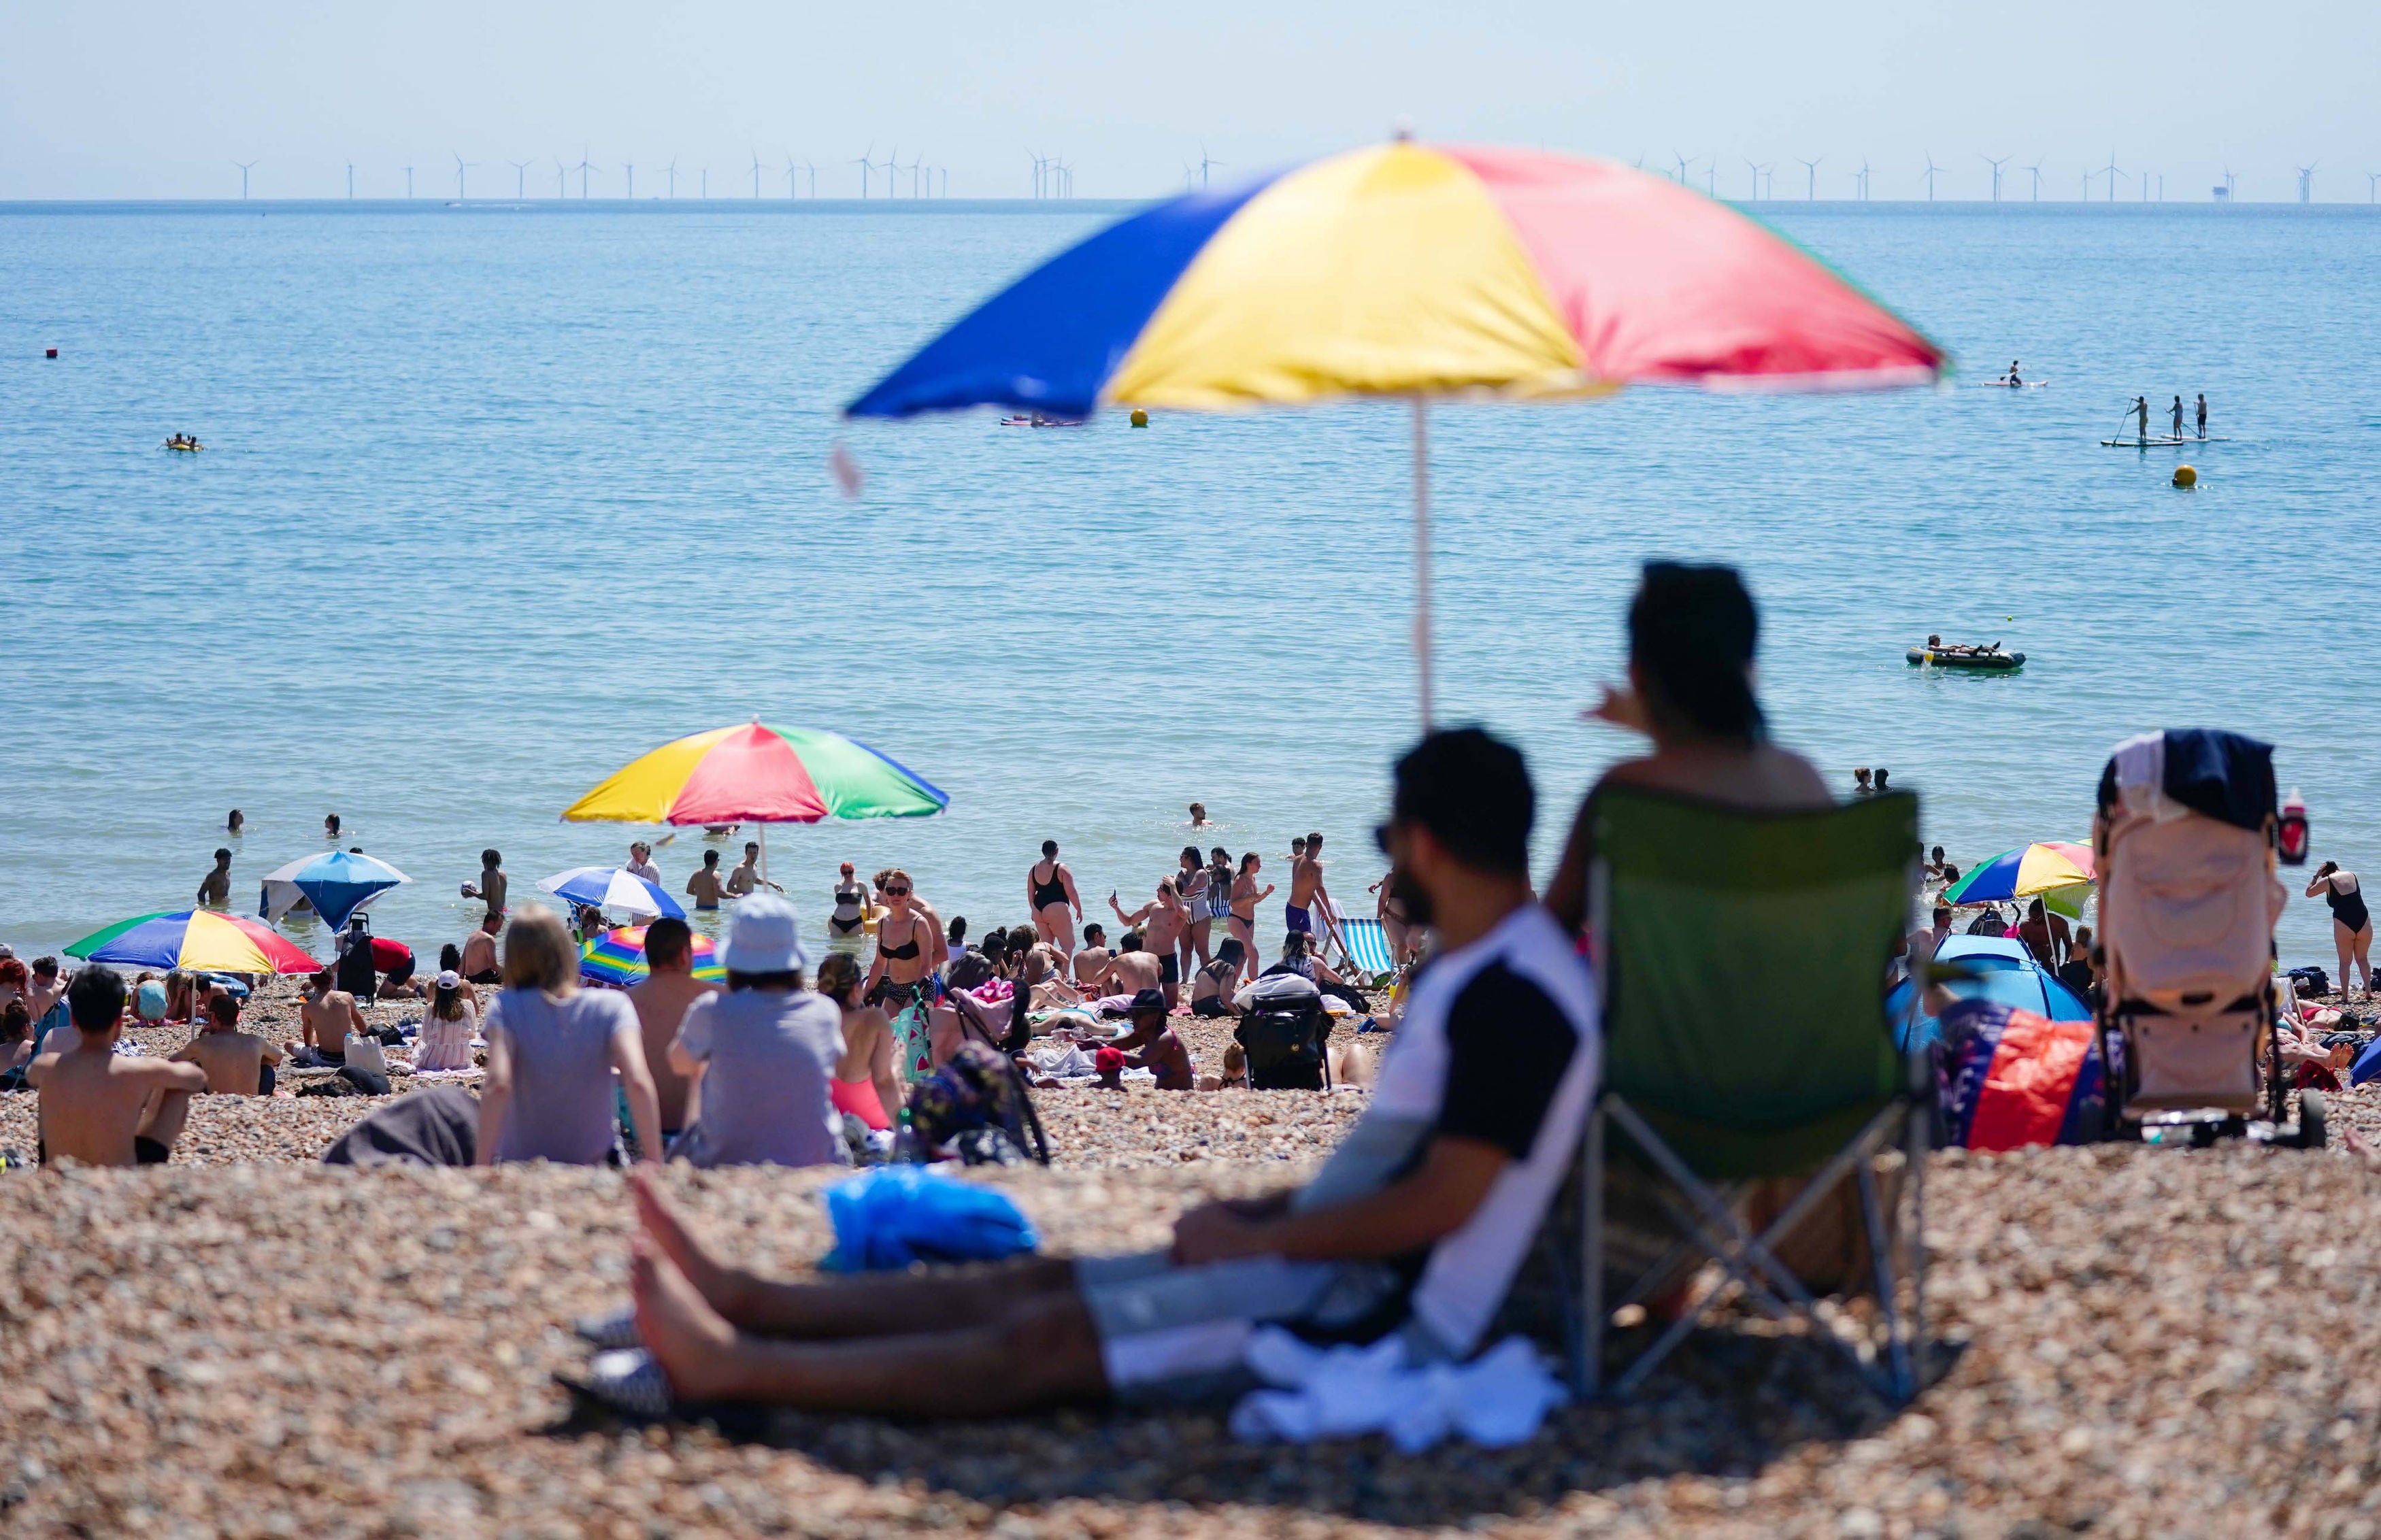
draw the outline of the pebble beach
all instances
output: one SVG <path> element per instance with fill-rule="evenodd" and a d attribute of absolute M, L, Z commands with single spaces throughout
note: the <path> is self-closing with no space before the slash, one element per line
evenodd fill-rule
<path fill-rule="evenodd" d="M 2381 1253 L 2362 1217 L 2381 1218 L 2381 1175 L 2362 1157 L 2238 1147 L 2194 1153 L 2110 1146 L 1935 1159 L 1930 1173 L 1931 1288 L 1944 1376 L 1906 1411 L 1886 1409 L 1812 1341 L 1708 1331 L 1634 1403 L 1559 1412 L 1535 1442 L 1502 1452 L 1453 1444 L 1408 1459 L 1370 1439 L 1304 1449 L 1236 1444 L 1215 1417 L 1064 1414 L 967 1426 L 780 1415 L 729 1429 L 577 1423 L 551 1375 L 584 1363 L 568 1323 L 620 1302 L 629 1211 L 617 1174 L 537 1166 L 482 1171 L 339 1170 L 295 1162 L 324 1123 L 279 1126 L 280 1161 L 9 1176 L 12 1224 L 0 1233 L 0 1328 L 11 1371 L 0 1386 L 0 1531 L 12 1534 L 599 1536 L 988 1533 L 1014 1536 L 1671 1534 L 1766 1535 L 2370 1534 L 2380 1391 L 2359 1370 L 2381 1347 L 2370 1297 Z M 1054 1168 L 983 1175 L 1023 1205 L 1055 1253 L 1153 1246 L 1185 1204 L 1298 1178 L 1306 1163 L 1236 1153 L 1160 1169 L 1133 1149 L 1069 1139 L 1072 1092 L 1041 1098 L 1068 1156 Z M 677 1169 L 669 1183 L 721 1242 L 772 1269 L 800 1274 L 830 1242 L 819 1193 L 835 1174 Z M 1314 1147 L 1333 1096 L 1228 1093 L 1171 1099 L 1251 1138 Z M 257 1129 L 212 1115 L 193 1133 L 252 1155 Z"/>

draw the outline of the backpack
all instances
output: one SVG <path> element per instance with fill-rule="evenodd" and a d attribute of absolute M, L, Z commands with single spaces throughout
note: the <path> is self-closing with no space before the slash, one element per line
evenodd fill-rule
<path fill-rule="evenodd" d="M 1247 1004 L 1233 1033 L 1247 1057 L 1250 1089 L 1325 1089 L 1328 1076 L 1325 1041 L 1330 1030 L 1319 990 L 1313 982 L 1291 972 L 1263 976 L 1245 996 Z"/>
<path fill-rule="evenodd" d="M 1008 1057 L 981 1042 L 964 1042 L 946 1063 L 921 1080 L 912 1087 L 908 1106 L 919 1155 L 931 1160 L 933 1151 L 948 1144 L 967 1164 L 1015 1163 L 999 1149 L 1003 1143 L 1045 1166 L 1049 1161 L 1048 1143 L 1021 1075 Z"/>

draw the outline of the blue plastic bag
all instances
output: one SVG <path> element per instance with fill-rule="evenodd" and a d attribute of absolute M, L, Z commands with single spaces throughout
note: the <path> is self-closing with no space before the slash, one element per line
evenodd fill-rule
<path fill-rule="evenodd" d="M 829 1189 L 825 1196 L 837 1243 L 820 1265 L 824 1270 L 844 1272 L 902 1269 L 916 1262 L 992 1261 L 1036 1250 L 1039 1238 L 1016 1204 L 997 1192 L 906 1164 L 879 1167 Z"/>

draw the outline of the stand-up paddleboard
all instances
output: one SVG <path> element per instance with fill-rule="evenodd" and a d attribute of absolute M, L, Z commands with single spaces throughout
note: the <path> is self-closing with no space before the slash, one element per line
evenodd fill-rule
<path fill-rule="evenodd" d="M 2177 446 L 2229 442 L 2227 438 L 2211 435 L 2207 437 L 2185 436 L 2155 436 L 2144 439 L 2137 437 L 2120 437 L 2099 441 L 2102 446 L 2116 446 L 2143 448 L 2159 446 Z"/>
<path fill-rule="evenodd" d="M 1067 420 L 1024 416 L 1011 416 L 999 419 L 999 425 L 1012 427 L 1054 428 L 1065 428 L 1081 427 L 1086 425 L 1084 420 Z"/>
<path fill-rule="evenodd" d="M 2049 382 L 2047 377 L 2030 379 L 2022 379 L 2013 382 L 2006 375 L 1975 383 L 1981 388 L 2045 388 Z"/>

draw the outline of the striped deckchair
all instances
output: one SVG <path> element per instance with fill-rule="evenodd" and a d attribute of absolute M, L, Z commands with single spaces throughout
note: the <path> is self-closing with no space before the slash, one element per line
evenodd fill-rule
<path fill-rule="evenodd" d="M 1343 959 L 1356 970 L 1374 978 L 1395 973 L 1397 965 L 1382 923 L 1376 919 L 1355 919 L 1342 918 L 1337 921 L 1337 929 Z"/>

